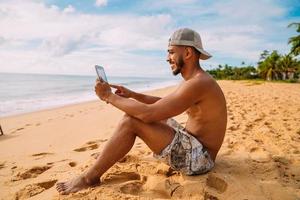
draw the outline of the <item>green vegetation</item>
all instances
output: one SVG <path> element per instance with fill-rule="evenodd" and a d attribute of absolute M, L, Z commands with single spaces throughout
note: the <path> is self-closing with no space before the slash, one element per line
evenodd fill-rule
<path fill-rule="evenodd" d="M 207 72 L 211 74 L 215 79 L 221 79 L 236 80 L 253 79 L 258 78 L 258 74 L 256 69 L 254 66 L 238 67 L 230 66 L 226 64 L 224 66 L 220 65 L 219 65 L 217 69 L 207 70 Z"/>
<path fill-rule="evenodd" d="M 292 47 L 290 53 L 294 55 L 294 56 L 298 56 L 300 53 L 300 35 L 299 35 L 289 38 L 288 43 L 292 45 Z M 290 23 L 288 27 L 296 26 L 296 29 L 297 33 L 300 33 L 300 23 Z"/>
<path fill-rule="evenodd" d="M 216 79 L 241 80 L 248 79 L 263 79 L 268 81 L 277 80 L 289 82 L 300 82 L 300 62 L 297 58 L 300 53 L 300 35 L 289 38 L 288 44 L 291 44 L 291 49 L 289 54 L 283 55 L 279 54 L 275 49 L 270 53 L 268 50 L 264 50 L 261 54 L 258 62 L 256 67 L 252 66 L 244 66 L 246 62 L 242 62 L 240 66 L 230 66 L 226 64 L 224 66 L 220 65 L 216 69 L 208 70 L 206 71 L 209 73 Z M 296 30 L 298 34 L 300 33 L 300 23 L 291 23 L 288 27 L 296 26 Z"/>

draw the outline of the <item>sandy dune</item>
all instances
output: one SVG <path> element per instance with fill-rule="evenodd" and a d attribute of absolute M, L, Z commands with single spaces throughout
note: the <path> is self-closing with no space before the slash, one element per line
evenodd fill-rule
<path fill-rule="evenodd" d="M 262 199 L 283 200 L 291 200 L 300 199 L 300 84 L 267 83 L 240 81 L 219 81 L 227 99 L 228 111 L 228 123 L 226 136 L 222 147 L 218 155 L 215 168 L 210 173 L 200 176 L 184 176 L 172 170 L 166 165 L 154 159 L 150 150 L 141 140 L 137 139 L 135 145 L 128 155 L 122 159 L 101 178 L 102 185 L 66 196 L 59 195 L 54 188 L 56 182 L 68 179 L 82 172 L 94 162 L 98 152 L 103 148 L 122 116 L 121 112 L 111 106 L 99 101 L 91 102 L 17 116 L 2 118 L 0 120 L 5 135 L 0 137 L 0 199 L 111 199 L 217 199 L 258 200 Z M 163 96 L 175 89 L 172 87 L 150 92 L 156 95 Z M 183 114 L 175 118 L 184 125 L 186 115 Z"/>

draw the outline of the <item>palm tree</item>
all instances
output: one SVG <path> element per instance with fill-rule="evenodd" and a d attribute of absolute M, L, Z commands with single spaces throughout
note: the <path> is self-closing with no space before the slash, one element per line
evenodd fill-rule
<path fill-rule="evenodd" d="M 250 66 L 242 67 L 241 70 L 241 75 L 242 77 L 240 78 L 245 79 L 252 79 L 257 77 L 257 71 L 254 66 L 248 65 Z"/>
<path fill-rule="evenodd" d="M 291 49 L 290 54 L 292 54 L 296 56 L 298 56 L 300 53 L 300 35 L 299 35 L 289 38 L 288 43 L 292 45 Z M 300 32 L 300 23 L 292 23 L 287 26 L 289 27 L 296 26 L 296 30 L 299 34 Z"/>
<path fill-rule="evenodd" d="M 266 57 L 265 60 L 261 61 L 263 60 L 260 61 L 258 67 L 259 73 L 264 79 L 268 80 L 279 79 L 279 75 L 280 71 L 279 67 L 278 62 L 280 58 L 280 55 L 275 49 L 271 54 Z"/>
<path fill-rule="evenodd" d="M 293 59 L 290 54 L 288 54 L 281 57 L 278 63 L 278 69 L 279 69 L 283 80 L 285 80 L 287 78 L 292 79 L 294 78 L 294 74 L 297 70 L 299 63 L 298 64 L 297 60 Z"/>
<path fill-rule="evenodd" d="M 259 65 L 261 63 L 270 55 L 268 50 L 264 50 L 260 55 L 260 57 L 258 63 Z"/>

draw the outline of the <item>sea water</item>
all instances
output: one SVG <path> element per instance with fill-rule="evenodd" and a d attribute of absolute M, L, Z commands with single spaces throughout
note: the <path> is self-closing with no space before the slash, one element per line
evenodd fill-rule
<path fill-rule="evenodd" d="M 94 88 L 96 76 L 57 75 L 27 74 L 0 73 L 0 117 L 36 111 L 39 110 L 51 108 L 93 100 L 97 100 L 99 98 L 95 95 Z M 175 77 L 160 78 L 136 77 L 108 77 L 108 81 L 113 84 L 117 84 L 122 85 L 132 90 L 141 92 L 173 85 L 177 84 L 180 80 Z"/>

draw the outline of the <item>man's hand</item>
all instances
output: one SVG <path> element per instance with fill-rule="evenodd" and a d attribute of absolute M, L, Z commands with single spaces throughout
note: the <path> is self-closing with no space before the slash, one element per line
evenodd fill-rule
<path fill-rule="evenodd" d="M 118 90 L 115 91 L 115 95 L 116 94 L 123 97 L 127 98 L 131 98 L 134 92 L 123 86 L 110 84 L 110 86 Z"/>
<path fill-rule="evenodd" d="M 107 103 L 108 103 L 108 99 L 109 97 L 112 93 L 110 86 L 108 83 L 101 80 L 101 82 L 98 78 L 96 81 L 95 87 L 95 91 L 97 95 L 99 98 Z"/>

